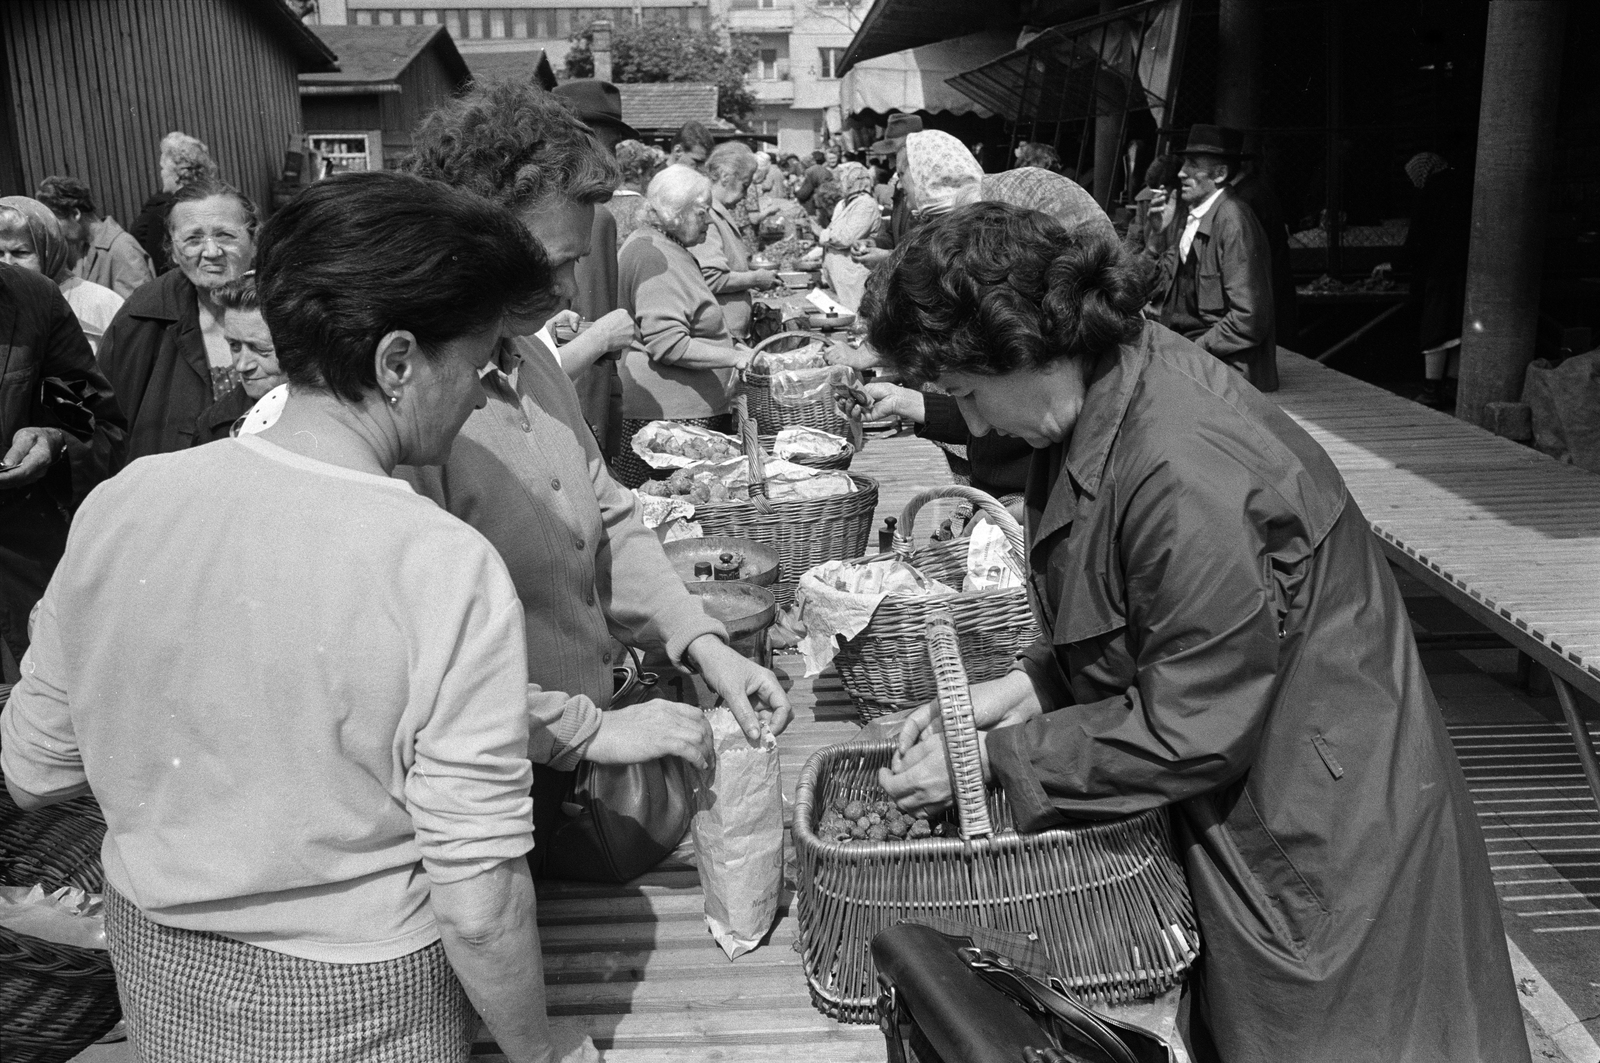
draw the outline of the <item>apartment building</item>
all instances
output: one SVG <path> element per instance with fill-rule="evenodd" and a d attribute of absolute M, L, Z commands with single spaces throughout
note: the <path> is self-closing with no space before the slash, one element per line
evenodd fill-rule
<path fill-rule="evenodd" d="M 445 25 L 464 59 L 473 67 L 475 58 L 490 53 L 544 52 L 559 74 L 572 36 L 600 17 L 621 24 L 640 20 L 675 24 L 698 30 L 708 23 L 710 0 L 591 0 L 579 7 L 566 0 L 319 0 L 318 20 L 323 23 L 357 25 Z"/>
<path fill-rule="evenodd" d="M 866 0 L 714 0 L 712 14 L 736 33 L 753 36 L 760 50 L 749 83 L 759 103 L 749 123 L 753 130 L 778 137 L 778 151 L 803 154 L 815 150 L 840 131 L 840 87 L 838 66 L 869 4 Z"/>
<path fill-rule="evenodd" d="M 320 0 L 317 19 L 326 24 L 368 26 L 445 25 L 465 61 L 475 70 L 489 69 L 486 57 L 500 58 L 543 50 L 559 74 L 572 36 L 600 17 L 621 25 L 639 20 L 701 29 L 713 20 L 735 33 L 756 37 L 759 52 L 748 81 L 759 103 L 748 124 L 754 131 L 777 137 L 779 151 L 804 154 L 819 148 L 841 129 L 839 65 L 871 0 L 590 0 L 580 8 L 565 0 Z"/>

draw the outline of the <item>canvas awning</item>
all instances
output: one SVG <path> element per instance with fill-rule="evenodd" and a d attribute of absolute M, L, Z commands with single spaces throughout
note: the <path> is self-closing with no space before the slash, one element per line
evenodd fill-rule
<path fill-rule="evenodd" d="M 847 115 L 869 110 L 877 113 L 926 111 L 959 114 L 971 113 L 988 118 L 994 111 L 946 83 L 952 76 L 1005 54 L 1015 45 L 1014 34 L 989 30 L 860 61 L 840 80 L 841 108 Z"/>
<path fill-rule="evenodd" d="M 1158 125 L 1163 124 L 1172 89 L 1183 0 L 1148 0 L 1111 13 L 1048 29 L 993 60 L 947 79 L 949 85 L 975 102 L 1015 122 L 1055 122 L 1080 120 L 1097 115 L 1150 109 Z"/>

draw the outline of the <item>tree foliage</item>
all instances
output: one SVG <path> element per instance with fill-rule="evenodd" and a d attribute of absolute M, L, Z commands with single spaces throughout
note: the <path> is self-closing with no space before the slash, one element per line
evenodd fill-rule
<path fill-rule="evenodd" d="M 636 25 L 617 25 L 612 34 L 612 82 L 623 83 L 696 82 L 718 85 L 718 116 L 739 123 L 754 110 L 756 100 L 746 85 L 746 76 L 758 57 L 757 41 L 751 37 L 731 34 L 725 45 L 721 29 L 714 23 L 699 31 L 678 25 L 647 18 Z M 564 78 L 593 78 L 592 33 L 587 30 L 570 37 L 571 47 L 565 59 Z"/>

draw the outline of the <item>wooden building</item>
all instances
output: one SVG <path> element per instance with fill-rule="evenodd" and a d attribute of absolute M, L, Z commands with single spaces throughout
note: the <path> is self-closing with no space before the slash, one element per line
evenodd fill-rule
<path fill-rule="evenodd" d="M 285 149 L 300 127 L 298 74 L 332 67 L 334 54 L 278 0 L 7 0 L 0 4 L 0 193 L 31 195 L 43 177 L 74 175 L 89 184 L 101 209 L 128 224 L 158 186 L 158 141 L 171 130 L 182 130 L 206 142 L 224 177 L 264 206 L 283 165 Z"/>
<path fill-rule="evenodd" d="M 337 70 L 302 74 L 299 89 L 308 148 L 321 159 L 322 176 L 339 170 L 393 168 L 410 149 L 412 131 L 423 117 L 466 86 L 472 76 L 444 25 L 396 26 L 357 26 L 317 25 L 313 30 L 337 56 Z"/>

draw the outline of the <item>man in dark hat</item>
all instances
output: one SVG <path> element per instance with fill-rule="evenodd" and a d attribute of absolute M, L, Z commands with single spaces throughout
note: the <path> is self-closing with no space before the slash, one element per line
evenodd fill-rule
<path fill-rule="evenodd" d="M 889 253 L 915 224 L 902 186 L 896 183 L 886 235 L 879 240 L 880 246 L 863 248 L 852 253 L 852 259 L 871 268 L 888 257 Z M 920 115 L 892 114 L 888 118 L 883 138 L 873 143 L 867 150 L 868 158 L 881 157 L 897 161 L 907 137 L 912 133 L 925 131 Z"/>
<path fill-rule="evenodd" d="M 617 230 L 615 218 L 606 204 L 596 204 L 589 253 L 577 261 L 574 270 L 578 293 L 571 306 L 585 321 L 597 322 L 620 307 L 618 292 Z M 613 156 L 617 143 L 625 139 L 641 140 L 639 132 L 622 120 L 620 93 L 612 83 L 590 79 L 578 79 L 559 84 L 552 92 L 567 103 Z M 595 434 L 607 459 L 613 456 L 620 437 L 622 392 L 615 361 L 606 358 L 598 360 L 574 380 L 584 417 Z"/>
<path fill-rule="evenodd" d="M 1212 125 L 1195 125 L 1190 133 L 1179 174 L 1180 196 L 1187 212 L 1177 242 L 1164 254 L 1156 289 L 1161 323 L 1187 337 L 1240 372 L 1261 391 L 1274 391 L 1278 386 L 1275 358 L 1276 343 L 1270 253 L 1264 228 L 1249 207 L 1226 189 L 1244 155 L 1240 133 Z"/>

